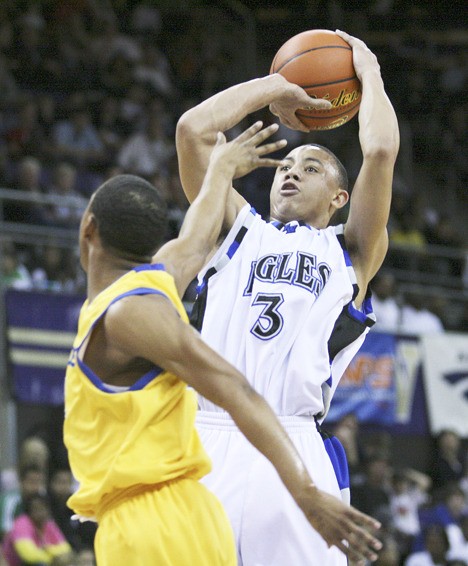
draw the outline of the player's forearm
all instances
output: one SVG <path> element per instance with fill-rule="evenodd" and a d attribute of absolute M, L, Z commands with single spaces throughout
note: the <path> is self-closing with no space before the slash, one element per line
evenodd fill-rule
<path fill-rule="evenodd" d="M 217 131 L 226 131 L 237 124 L 248 115 L 274 102 L 283 91 L 285 80 L 279 75 L 275 74 L 256 79 L 233 86 L 211 97 L 183 114 L 179 121 L 178 129 L 186 133 L 196 132 L 199 141 L 208 139 L 215 143 Z"/>
<path fill-rule="evenodd" d="M 378 68 L 365 71 L 361 77 L 362 87 L 362 99 L 359 114 L 359 137 L 364 159 L 376 156 L 382 159 L 388 159 L 395 162 L 399 147 L 399 131 L 397 118 L 392 105 L 384 89 L 383 81 Z"/>
<path fill-rule="evenodd" d="M 212 250 L 216 243 L 220 233 L 224 216 L 227 195 L 230 188 L 235 170 L 235 164 L 226 160 L 216 160 L 212 159 L 206 173 L 200 192 L 187 211 L 180 233 L 178 237 L 196 241 L 196 249 L 200 252 L 201 260 L 201 268 L 208 253 Z"/>

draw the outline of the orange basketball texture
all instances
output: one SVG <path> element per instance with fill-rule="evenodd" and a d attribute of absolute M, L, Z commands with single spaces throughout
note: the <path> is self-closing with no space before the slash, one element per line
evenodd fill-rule
<path fill-rule="evenodd" d="M 346 123 L 358 112 L 361 100 L 361 85 L 353 67 L 352 47 L 334 32 L 329 30 L 309 30 L 292 37 L 282 45 L 276 54 L 270 69 L 270 73 L 279 73 L 291 82 L 300 85 L 312 98 L 324 98 L 330 101 L 334 107 L 328 110 L 310 110 L 300 109 L 296 114 L 303 123 L 311 130 L 326 130 L 338 127 Z"/>

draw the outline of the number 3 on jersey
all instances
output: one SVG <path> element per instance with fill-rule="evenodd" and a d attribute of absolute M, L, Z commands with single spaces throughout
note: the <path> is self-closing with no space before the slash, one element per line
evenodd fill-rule
<path fill-rule="evenodd" d="M 284 322 L 283 318 L 279 312 L 278 309 L 284 301 L 282 294 L 258 293 L 253 301 L 252 306 L 262 306 L 264 307 L 254 325 L 251 329 L 252 334 L 262 340 L 269 340 L 281 332 Z"/>

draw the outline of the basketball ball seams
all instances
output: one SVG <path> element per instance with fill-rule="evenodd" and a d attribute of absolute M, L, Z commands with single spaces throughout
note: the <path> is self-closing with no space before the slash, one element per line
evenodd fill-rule
<path fill-rule="evenodd" d="M 308 49 L 298 53 L 291 57 L 285 61 L 274 71 L 274 67 L 276 60 L 276 55 L 272 65 L 273 72 L 277 73 L 281 71 L 287 65 L 296 59 L 308 53 L 315 51 L 326 49 L 342 49 L 350 51 L 352 50 L 351 47 L 348 47 L 340 45 L 328 45 L 324 46 L 321 46 Z"/>
<path fill-rule="evenodd" d="M 323 83 L 318 83 L 306 85 L 299 84 L 303 89 L 322 87 L 324 87 L 330 85 L 334 85 L 338 84 L 343 83 L 357 79 L 357 78 L 356 74 L 352 76 L 347 78 L 340 79 L 335 81 L 331 81 Z"/>

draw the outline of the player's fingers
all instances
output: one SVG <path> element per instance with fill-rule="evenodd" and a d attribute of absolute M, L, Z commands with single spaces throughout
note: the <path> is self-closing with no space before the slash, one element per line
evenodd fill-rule
<path fill-rule="evenodd" d="M 335 33 L 343 39 L 352 46 L 352 47 L 356 45 L 360 45 L 367 48 L 367 46 L 364 41 L 356 37 L 352 36 L 341 30 L 335 30 Z"/>
<path fill-rule="evenodd" d="M 310 131 L 308 127 L 304 124 L 303 124 L 295 115 L 289 119 L 287 124 L 285 123 L 288 127 L 292 129 L 301 131 L 309 133 L 308 132 Z"/>
<path fill-rule="evenodd" d="M 377 553 L 382 547 L 382 543 L 370 533 L 364 529 L 355 525 L 349 533 L 346 538 L 349 545 L 349 549 L 350 555 L 353 559 L 357 560 L 365 558 L 372 561 L 376 560 L 378 556 Z"/>
<path fill-rule="evenodd" d="M 284 163 L 283 162 L 282 160 L 277 160 L 269 158 L 263 158 L 258 160 L 258 166 L 265 167 L 273 167 L 275 168 L 280 166 Z"/>
<path fill-rule="evenodd" d="M 332 108 L 332 104 L 329 101 L 325 99 L 309 97 L 308 101 L 305 102 L 304 106 L 301 106 L 302 109 L 311 110 L 327 110 Z"/>
<path fill-rule="evenodd" d="M 369 531 L 376 531 L 381 528 L 381 523 L 372 517 L 360 511 L 353 507 L 349 507 L 348 511 L 350 520 L 356 525 L 365 529 Z"/>
<path fill-rule="evenodd" d="M 257 148 L 257 154 L 260 156 L 268 154 L 278 150 L 286 146 L 287 144 L 287 140 L 283 139 L 277 141 L 262 145 L 258 147 Z"/>
<path fill-rule="evenodd" d="M 278 131 L 279 125 L 275 123 L 264 128 L 252 135 L 250 139 L 246 140 L 249 144 L 256 146 L 261 144 L 265 140 L 272 135 Z"/>
<path fill-rule="evenodd" d="M 263 123 L 262 121 L 258 121 L 245 130 L 235 138 L 238 141 L 242 142 L 251 138 L 263 127 Z"/>

